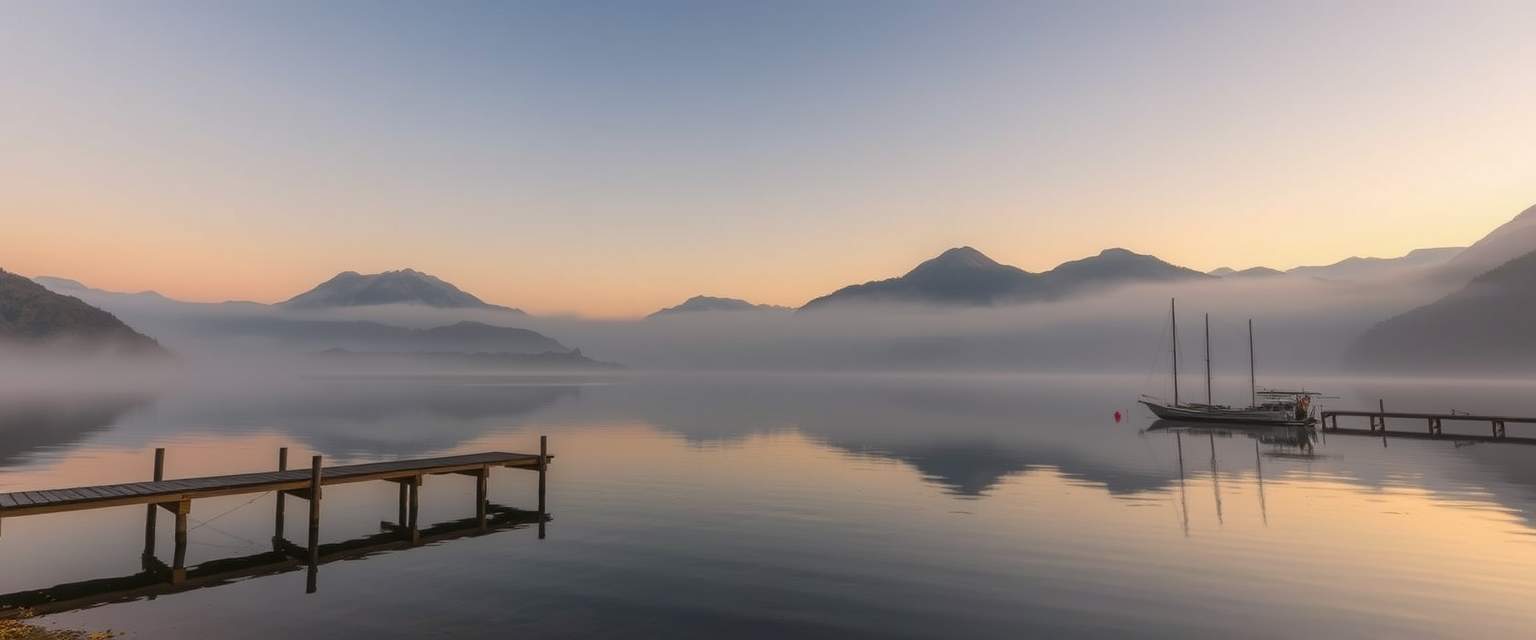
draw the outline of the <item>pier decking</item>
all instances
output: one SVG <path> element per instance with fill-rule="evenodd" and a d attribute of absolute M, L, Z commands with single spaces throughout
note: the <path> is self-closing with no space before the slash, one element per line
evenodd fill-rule
<path fill-rule="evenodd" d="M 167 504 L 201 498 L 274 491 L 286 491 L 304 498 L 312 483 L 311 469 L 280 471 L 34 491 L 0 493 L 0 519 L 32 515 L 136 504 Z M 398 481 L 422 476 L 472 472 L 478 473 L 491 467 L 538 469 L 540 455 L 491 452 L 456 456 L 329 467 L 321 468 L 321 486 L 376 480 Z"/>
<path fill-rule="evenodd" d="M 1536 444 L 1536 437 L 1514 437 L 1507 434 L 1507 424 L 1536 424 L 1536 418 L 1455 413 L 1389 412 L 1383 409 L 1376 411 L 1323 411 L 1321 415 L 1321 426 L 1326 432 L 1350 435 L 1390 436 L 1425 439 L 1447 439 L 1465 441 L 1502 442 L 1521 444 Z M 1443 427 L 1445 422 L 1483 423 L 1490 427 L 1489 435 L 1445 433 Z M 1388 430 L 1387 419 L 1422 421 L 1425 425 L 1425 431 Z M 1364 417 L 1368 419 L 1368 428 L 1364 430 L 1356 428 L 1340 428 L 1339 417 Z"/>
<path fill-rule="evenodd" d="M 169 567 L 160 564 L 167 580 L 175 586 L 187 580 L 185 561 L 189 517 L 194 499 L 275 492 L 273 550 L 305 559 L 312 568 L 320 563 L 319 527 L 324 486 L 372 481 L 387 481 L 399 484 L 398 521 L 381 523 L 387 531 L 411 545 L 422 543 L 422 532 L 418 525 L 419 491 L 426 476 L 454 474 L 476 477 L 475 523 L 482 531 L 490 526 L 488 480 L 491 469 L 499 467 L 530 470 L 538 473 L 538 521 L 540 538 L 544 537 L 546 472 L 553 456 L 548 453 L 547 437 L 541 436 L 539 454 L 496 452 L 325 467 L 322 456 L 312 456 L 310 469 L 288 469 L 288 449 L 279 449 L 276 471 L 166 480 L 164 476 L 165 449 L 156 449 L 152 481 L 46 490 L 0 493 L 0 526 L 10 518 L 132 505 L 147 505 L 143 556 L 148 567 L 155 563 L 157 513 L 162 508 L 174 515 L 175 533 L 174 561 Z M 302 499 L 308 503 L 308 546 L 302 548 L 285 539 L 286 497 Z"/>

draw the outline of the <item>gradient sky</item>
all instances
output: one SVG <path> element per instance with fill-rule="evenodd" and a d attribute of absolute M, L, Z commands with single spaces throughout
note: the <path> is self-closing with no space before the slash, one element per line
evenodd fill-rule
<path fill-rule="evenodd" d="M 494 302 L 536 311 L 618 316 L 642 314 L 702 292 L 794 306 L 845 284 L 895 275 L 951 246 L 970 244 L 1001 261 L 1035 271 L 1119 245 L 1199 269 L 1327 263 L 1352 255 L 1398 255 L 1416 247 L 1467 244 L 1536 202 L 1536 2 L 1234 2 L 552 2 L 546 3 L 0 2 L 0 267 L 25 274 L 67 276 L 113 290 L 154 289 L 180 299 L 281 301 L 343 270 L 424 269 Z"/>

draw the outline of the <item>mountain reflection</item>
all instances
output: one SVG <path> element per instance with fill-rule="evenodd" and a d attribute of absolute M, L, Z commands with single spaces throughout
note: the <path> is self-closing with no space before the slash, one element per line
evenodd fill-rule
<path fill-rule="evenodd" d="M 472 384 L 426 380 L 365 380 L 319 379 L 252 392 L 236 389 L 173 394 L 161 399 L 152 418 L 120 424 L 121 437 L 139 444 L 181 434 L 220 435 L 257 431 L 276 431 L 325 455 L 346 459 L 408 456 L 450 449 L 492 432 L 516 428 L 525 418 L 565 401 L 580 397 L 582 384 L 538 381 L 522 384 Z"/>
<path fill-rule="evenodd" d="M 0 397 L 0 467 L 18 463 L 37 451 L 67 447 L 81 442 L 93 434 L 107 430 L 125 414 L 150 402 L 151 397 L 136 394 L 69 395 L 26 396 L 25 398 Z"/>
<path fill-rule="evenodd" d="M 1173 441 L 1179 425 L 1158 424 L 1134 413 L 1122 424 L 1112 420 L 1140 385 L 1120 378 L 825 376 L 632 376 L 617 380 L 452 377 L 302 380 L 257 391 L 234 389 L 166 394 L 145 411 L 131 411 L 149 401 L 141 397 L 44 398 L 0 404 L 0 464 L 9 464 L 37 450 L 71 446 L 110 428 L 112 442 L 134 447 L 183 435 L 218 437 L 248 432 L 275 432 L 338 459 L 400 457 L 454 449 L 492 434 L 535 427 L 545 433 L 640 421 L 694 443 L 734 443 L 762 434 L 793 431 L 825 447 L 855 457 L 873 457 L 905 464 L 924 482 L 949 495 L 984 499 L 1010 480 L 1038 470 L 1049 470 L 1125 499 L 1177 488 L 1181 475 Z M 1220 459 L 1232 461 L 1211 472 L 1232 476 L 1258 473 L 1252 449 L 1255 439 L 1278 464 L 1268 472 L 1275 482 L 1317 472 L 1373 490 L 1411 482 L 1439 493 L 1483 492 L 1523 511 L 1536 496 L 1536 475 L 1528 463 L 1528 448 L 1498 444 L 1459 447 L 1449 441 L 1382 444 L 1369 438 L 1299 437 L 1294 433 L 1213 432 Z M 1370 395 L 1392 397 L 1393 386 L 1369 386 Z M 1477 401 L 1499 409 L 1498 395 Z"/>

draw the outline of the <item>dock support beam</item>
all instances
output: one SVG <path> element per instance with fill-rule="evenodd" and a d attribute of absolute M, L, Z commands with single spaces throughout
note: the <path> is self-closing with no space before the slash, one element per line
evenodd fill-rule
<path fill-rule="evenodd" d="M 546 538 L 546 480 L 548 457 L 548 450 L 547 435 L 540 435 L 540 448 L 538 464 L 538 538 L 542 540 Z"/>
<path fill-rule="evenodd" d="M 476 476 L 476 518 L 478 527 L 482 530 L 487 529 L 488 487 L 488 479 L 490 474 L 490 470 L 489 466 L 483 466 Z"/>
<path fill-rule="evenodd" d="M 396 522 L 399 531 L 405 532 L 409 518 L 409 495 L 411 490 L 409 480 L 400 480 L 396 482 L 398 486 L 398 516 Z"/>
<path fill-rule="evenodd" d="M 143 552 L 143 557 L 150 558 L 154 556 L 156 537 L 156 523 L 157 509 L 155 504 L 149 504 L 147 508 L 145 531 L 145 542 Z M 164 477 L 165 448 L 156 448 L 154 456 L 153 481 L 158 482 L 163 481 Z"/>
<path fill-rule="evenodd" d="M 188 518 L 191 506 L 191 499 L 184 499 L 176 502 L 162 503 L 154 505 L 172 512 L 175 517 L 175 544 L 173 554 L 173 561 L 169 578 L 172 584 L 180 584 L 186 580 L 186 553 L 188 542 Z"/>
<path fill-rule="evenodd" d="M 315 454 L 312 458 L 311 478 L 308 497 L 309 507 L 308 540 L 308 559 L 311 565 L 317 564 L 318 560 L 320 504 L 322 496 L 322 469 L 323 457 Z"/>
<path fill-rule="evenodd" d="M 410 489 L 409 494 L 407 533 L 408 539 L 412 545 L 420 544 L 419 515 L 419 494 L 423 479 L 423 475 L 416 475 L 409 480 Z"/>
<path fill-rule="evenodd" d="M 285 492 L 278 491 L 275 497 L 275 522 L 273 540 L 272 539 L 274 551 L 280 550 L 279 541 L 285 537 Z M 282 446 L 279 450 L 278 465 L 278 471 L 287 471 L 288 448 Z"/>
<path fill-rule="evenodd" d="M 420 540 L 420 535 L 418 523 L 419 513 L 419 489 L 425 477 L 420 474 L 388 479 L 398 484 L 398 513 L 396 522 L 381 522 L 381 526 L 388 530 L 395 531 L 412 544 L 418 544 Z"/>

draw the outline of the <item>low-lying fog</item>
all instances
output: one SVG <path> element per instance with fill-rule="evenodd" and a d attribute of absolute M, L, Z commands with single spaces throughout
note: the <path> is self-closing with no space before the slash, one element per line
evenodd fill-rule
<path fill-rule="evenodd" d="M 693 370 L 794 371 L 1006 371 L 1160 373 L 1169 369 L 1169 299 L 1178 298 L 1182 366 L 1190 373 L 1203 373 L 1203 314 L 1211 314 L 1210 336 L 1217 373 L 1247 373 L 1247 320 L 1253 318 L 1261 373 L 1322 375 L 1351 369 L 1343 353 L 1371 325 L 1447 293 L 1416 278 L 1353 283 L 1296 277 L 1218 279 L 1173 285 L 1140 285 L 1086 294 L 1069 300 L 992 308 L 922 308 L 862 307 L 807 311 L 699 312 L 636 320 L 597 320 L 572 317 L 538 317 L 499 312 L 403 306 L 364 307 L 322 312 L 294 312 L 253 304 L 190 304 L 141 295 L 102 294 L 89 299 L 176 352 L 180 367 L 238 375 L 284 368 L 289 358 L 323 348 L 313 341 L 300 348 L 265 337 L 242 336 L 227 329 L 231 320 L 245 318 L 314 321 L 366 321 L 423 329 L 467 321 L 535 330 L 595 360 L 622 364 L 632 372 Z M 37 363 L 9 358 L 2 368 L 12 372 L 37 372 Z"/>

